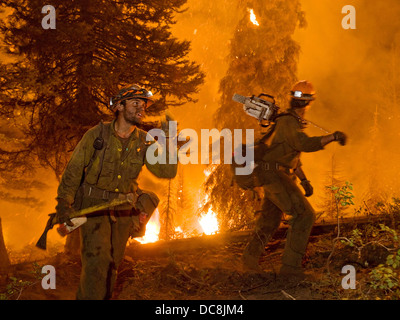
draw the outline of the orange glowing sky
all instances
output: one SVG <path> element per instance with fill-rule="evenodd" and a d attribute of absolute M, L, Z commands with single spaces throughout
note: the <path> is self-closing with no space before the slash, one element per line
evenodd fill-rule
<path fill-rule="evenodd" d="M 341 25 L 343 6 L 350 3 L 343 0 L 301 0 L 308 26 L 295 32 L 294 38 L 302 46 L 298 69 L 298 78 L 311 80 L 317 91 L 317 100 L 306 117 L 331 131 L 340 130 L 349 134 L 349 143 L 344 149 L 332 143 L 323 151 L 313 154 L 304 154 L 302 161 L 309 180 L 313 183 L 315 194 L 310 200 L 316 207 L 325 185 L 326 172 L 330 169 L 333 156 L 343 177 L 355 185 L 355 196 L 361 196 L 369 182 L 366 173 L 371 166 L 370 161 L 381 161 L 378 166 L 379 188 L 384 188 L 391 196 L 400 186 L 397 178 L 400 160 L 400 154 L 397 147 L 400 134 L 398 128 L 400 117 L 396 103 L 399 68 L 398 48 L 400 37 L 398 17 L 400 13 L 400 2 L 393 0 L 375 2 L 364 0 L 351 0 L 352 4 L 357 10 L 357 30 L 344 30 Z M 227 57 L 234 28 L 240 17 L 238 10 L 230 1 L 222 0 L 213 5 L 219 10 L 210 12 L 207 0 L 189 0 L 185 6 L 188 10 L 176 16 L 177 22 L 172 29 L 174 36 L 192 42 L 189 58 L 201 64 L 206 76 L 205 82 L 196 97 L 199 101 L 171 110 L 179 124 L 179 129 L 192 128 L 199 132 L 203 128 L 214 128 L 213 115 L 218 106 L 220 94 L 218 90 L 219 84 L 227 69 Z M 47 214 L 54 210 L 57 183 L 50 173 L 45 180 L 50 187 L 46 195 L 46 203 L 41 212 L 18 205 L 0 201 L 4 232 L 7 242 L 12 245 L 26 244 L 39 236 L 43 228 Z M 191 190 L 192 203 L 198 204 L 201 185 L 204 180 L 204 165 L 187 165 L 184 169 L 186 187 Z M 382 129 L 375 154 L 370 154 L 370 130 L 373 125 L 373 112 L 379 110 Z M 158 182 L 152 178 L 144 177 L 140 181 L 146 186 L 155 186 Z M 324 135 L 319 129 L 309 128 L 307 132 L 311 135 Z M 22 216 L 19 224 L 14 221 L 17 215 Z M 44 176 L 42 171 L 39 176 Z"/>

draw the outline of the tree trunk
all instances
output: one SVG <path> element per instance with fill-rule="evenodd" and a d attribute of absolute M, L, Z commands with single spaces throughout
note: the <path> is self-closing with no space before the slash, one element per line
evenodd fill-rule
<path fill-rule="evenodd" d="M 10 261 L 9 258 L 8 253 L 5 246 L 2 228 L 1 217 L 0 219 L 0 274 L 1 274 L 8 269 L 9 269 L 10 265 Z"/>
<path fill-rule="evenodd" d="M 171 179 L 169 179 L 168 184 L 168 192 L 167 203 L 167 207 L 165 221 L 165 240 L 170 240 L 170 225 L 171 219 L 170 215 L 171 215 L 170 209 L 171 201 Z"/>

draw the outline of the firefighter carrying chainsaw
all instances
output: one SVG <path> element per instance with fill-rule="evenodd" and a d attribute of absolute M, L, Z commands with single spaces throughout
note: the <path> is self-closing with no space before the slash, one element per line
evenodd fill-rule
<path fill-rule="evenodd" d="M 300 81 L 293 86 L 291 93 L 290 107 L 286 112 L 280 113 L 271 96 L 263 94 L 268 99 L 262 99 L 262 95 L 255 97 L 246 97 L 235 94 L 233 100 L 242 103 L 247 114 L 259 119 L 260 124 L 270 120 L 268 131 L 255 145 L 255 168 L 249 177 L 236 176 L 237 181 L 240 186 L 246 189 L 259 187 L 263 189 L 264 196 L 261 210 L 258 213 L 254 231 L 243 253 L 243 265 L 246 270 L 262 271 L 259 265 L 259 259 L 263 253 L 267 244 L 280 224 L 283 212 L 291 217 L 279 274 L 285 279 L 289 277 L 300 279 L 306 276 L 302 267 L 302 260 L 306 250 L 310 233 L 315 219 L 315 212 L 306 197 L 310 197 L 313 193 L 313 188 L 302 169 L 300 158 L 301 152 L 317 152 L 330 142 L 337 141 L 342 145 L 346 144 L 347 137 L 343 132 L 337 131 L 335 133 L 321 136 L 309 137 L 303 130 L 308 122 L 304 118 L 305 113 L 315 98 L 315 92 L 311 83 L 307 81 Z M 296 181 L 298 177 L 304 193 L 299 187 Z"/>
<path fill-rule="evenodd" d="M 111 298 L 118 268 L 123 258 L 126 244 L 130 236 L 135 237 L 143 235 L 143 227 L 157 206 L 159 201 L 156 194 L 138 189 L 137 178 L 144 164 L 156 176 L 160 178 L 172 178 L 176 176 L 177 170 L 177 164 L 149 164 L 146 159 L 146 151 L 149 144 L 146 140 L 147 133 L 137 127 L 142 121 L 148 107 L 154 102 L 151 92 L 137 85 L 133 85 L 120 91 L 110 102 L 111 109 L 115 114 L 115 119 L 110 123 L 102 123 L 87 131 L 76 147 L 66 168 L 58 188 L 56 212 L 55 217 L 58 223 L 64 223 L 72 228 L 74 212 L 87 208 L 106 207 L 119 199 L 119 205 L 94 212 L 86 216 L 87 221 L 80 226 L 81 236 L 81 256 L 82 268 L 79 287 L 76 298 L 98 300 Z"/>

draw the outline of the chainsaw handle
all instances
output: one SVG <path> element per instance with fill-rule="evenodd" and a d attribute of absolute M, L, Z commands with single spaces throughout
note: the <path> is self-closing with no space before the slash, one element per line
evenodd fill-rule
<path fill-rule="evenodd" d="M 275 103 L 275 98 L 271 95 L 263 93 L 262 93 L 258 95 L 258 98 L 261 98 L 263 96 L 267 97 L 271 99 L 272 99 L 274 105 Z"/>

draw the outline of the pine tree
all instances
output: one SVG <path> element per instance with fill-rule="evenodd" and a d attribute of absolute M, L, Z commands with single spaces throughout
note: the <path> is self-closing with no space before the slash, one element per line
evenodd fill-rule
<path fill-rule="evenodd" d="M 296 80 L 297 62 L 300 49 L 298 44 L 291 38 L 298 24 L 304 25 L 299 1 L 270 1 L 266 3 L 260 0 L 248 1 L 242 11 L 243 15 L 237 26 L 232 40 L 230 53 L 228 57 L 229 63 L 228 71 L 220 84 L 221 99 L 219 108 L 216 114 L 215 121 L 218 128 L 257 128 L 255 121 L 251 122 L 243 116 L 242 106 L 231 100 L 234 93 L 248 96 L 261 93 L 270 93 L 276 97 L 278 104 L 285 105 L 290 88 Z M 250 20 L 249 8 L 253 9 L 259 26 L 254 25 Z"/>
<path fill-rule="evenodd" d="M 363 203 L 370 209 L 374 208 L 378 203 L 382 203 L 388 200 L 384 185 L 382 182 L 382 175 L 381 164 L 384 159 L 379 151 L 379 143 L 381 136 L 381 130 L 379 124 L 379 116 L 378 107 L 377 105 L 374 113 L 373 124 L 369 131 L 369 149 L 367 153 L 366 158 L 368 165 L 365 171 L 365 173 L 367 180 L 367 189 L 363 196 Z"/>
<path fill-rule="evenodd" d="M 187 197 L 184 179 L 184 166 L 179 166 L 177 175 L 176 180 L 176 211 L 174 220 L 175 222 L 174 233 L 174 237 L 178 237 L 183 235 L 183 233 L 187 228 L 187 224 L 189 215 L 187 213 L 189 208 L 188 197 Z M 178 226 L 181 230 L 177 231 L 176 229 Z"/>
<path fill-rule="evenodd" d="M 175 229 L 175 238 L 192 236 L 197 234 L 199 230 L 199 216 L 196 214 L 199 208 L 198 198 L 199 196 L 199 189 L 197 188 L 190 187 L 190 177 L 191 171 L 188 167 L 184 166 L 178 166 L 177 183 L 177 200 L 175 222 L 175 227 L 180 229 Z"/>
<path fill-rule="evenodd" d="M 232 101 L 234 93 L 249 96 L 254 94 L 267 93 L 274 95 L 278 104 L 284 106 L 287 102 L 286 96 L 296 79 L 297 65 L 300 47 L 291 37 L 297 27 L 306 25 L 299 1 L 278 0 L 268 1 L 254 0 L 242 4 L 242 16 L 237 25 L 231 44 L 228 58 L 229 66 L 226 74 L 220 83 L 220 106 L 215 115 L 215 126 L 220 129 L 227 128 L 232 130 L 251 128 L 259 135 L 260 130 L 256 120 L 244 114 L 242 105 Z M 238 229 L 249 224 L 260 201 L 255 201 L 254 193 L 245 192 L 232 183 L 232 175 L 230 165 L 222 164 L 216 167 L 205 182 L 204 188 L 209 200 L 202 210 L 206 213 L 210 205 L 217 214 L 221 225 L 221 230 L 236 228 Z M 259 25 L 253 24 L 250 20 L 250 10 L 252 8 Z"/>
<path fill-rule="evenodd" d="M 0 28 L 8 54 L 15 58 L 12 62 L 0 66 L 0 116 L 16 122 L 24 137 L 14 149 L 0 149 L 0 169 L 6 170 L 35 163 L 39 160 L 41 165 L 52 168 L 58 177 L 63 171 L 72 149 L 85 131 L 110 114 L 107 109 L 109 98 L 122 87 L 136 82 L 153 91 L 158 100 L 148 112 L 155 115 L 170 107 L 193 101 L 192 95 L 196 92 L 204 77 L 197 64 L 186 59 L 191 46 L 188 41 L 179 41 L 171 35 L 170 27 L 174 22 L 174 16 L 186 0 L 159 1 L 155 0 L 143 1 L 90 0 L 70 1 L 54 0 L 51 4 L 56 8 L 56 29 L 43 29 L 41 23 L 45 15 L 41 13 L 43 2 L 38 0 L 17 1 L 13 0 L 3 0 L 2 5 L 12 9 L 12 13 L 0 24 Z"/>
<path fill-rule="evenodd" d="M 192 215 L 188 214 L 191 210 L 191 205 L 187 195 L 187 191 L 184 182 L 184 166 L 178 166 L 177 176 L 173 179 L 168 180 L 165 192 L 164 199 L 161 204 L 160 220 L 161 220 L 160 238 L 167 240 L 174 238 L 181 237 L 187 234 L 190 227 Z M 180 227 L 180 231 L 175 230 Z"/>
<path fill-rule="evenodd" d="M 160 238 L 164 240 L 169 240 L 173 237 L 175 226 L 174 220 L 176 213 L 176 206 L 177 202 L 176 201 L 177 197 L 176 192 L 176 183 L 175 179 L 169 179 L 167 185 L 165 198 L 161 206 L 162 209 L 160 213 L 161 228 L 160 229 Z"/>

